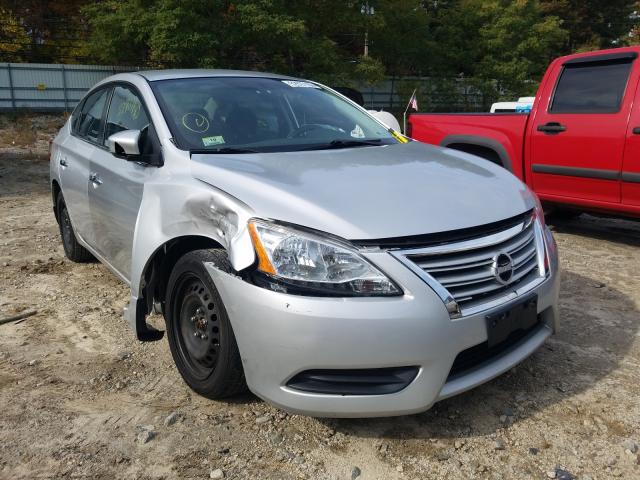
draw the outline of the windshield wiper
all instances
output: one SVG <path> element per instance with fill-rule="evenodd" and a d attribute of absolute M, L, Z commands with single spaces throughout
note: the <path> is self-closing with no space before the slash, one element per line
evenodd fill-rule
<path fill-rule="evenodd" d="M 337 139 L 325 144 L 315 145 L 308 148 L 305 150 L 313 150 L 332 149 L 345 148 L 367 146 L 378 146 L 382 145 L 382 139 Z"/>
<path fill-rule="evenodd" d="M 222 148 L 210 149 L 191 149 L 189 154 L 231 154 L 254 153 L 260 153 L 259 151 L 252 149 L 248 148 L 236 147 L 220 147 Z"/>

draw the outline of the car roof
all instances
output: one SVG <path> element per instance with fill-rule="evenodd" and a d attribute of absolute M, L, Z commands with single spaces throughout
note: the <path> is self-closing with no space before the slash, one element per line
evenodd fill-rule
<path fill-rule="evenodd" d="M 165 70 L 156 70 L 138 71 L 134 73 L 142 76 L 149 81 L 167 80 L 172 79 L 212 77 L 236 77 L 259 78 L 272 78 L 296 80 L 294 77 L 262 72 L 234 70 L 214 69 L 167 69 Z"/>

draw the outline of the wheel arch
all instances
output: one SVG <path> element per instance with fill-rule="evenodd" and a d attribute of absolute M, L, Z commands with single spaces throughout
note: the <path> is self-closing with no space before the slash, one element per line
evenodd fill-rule
<path fill-rule="evenodd" d="M 512 162 L 506 150 L 502 144 L 496 140 L 479 136 L 469 135 L 449 135 L 441 141 L 440 146 L 457 150 L 474 155 L 478 156 L 499 165 L 513 173 L 513 167 Z"/>
<path fill-rule="evenodd" d="M 142 273 L 141 284 L 141 298 L 144 298 L 148 312 L 150 312 L 154 302 L 164 302 L 165 298 L 167 281 L 177 261 L 184 255 L 192 251 L 203 249 L 225 249 L 223 245 L 214 239 L 203 235 L 184 235 L 168 240 L 157 248 L 149 258 L 146 263 Z"/>
<path fill-rule="evenodd" d="M 54 179 L 51 184 L 51 188 L 53 207 L 54 215 L 56 220 L 59 224 L 59 215 L 57 207 L 57 201 L 58 197 L 61 193 L 61 189 L 60 185 L 57 180 Z"/>

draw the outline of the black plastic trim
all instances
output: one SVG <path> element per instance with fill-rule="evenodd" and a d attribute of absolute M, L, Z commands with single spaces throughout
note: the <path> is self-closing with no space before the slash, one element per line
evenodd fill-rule
<path fill-rule="evenodd" d="M 372 297 L 381 298 L 397 297 L 405 295 L 403 289 L 386 275 L 390 283 L 394 285 L 397 291 L 392 293 L 359 293 L 347 289 L 347 284 L 327 284 L 319 282 L 310 282 L 289 280 L 267 274 L 257 270 L 252 270 L 246 276 L 250 283 L 265 289 L 285 294 L 313 297 L 325 297 L 348 298 Z"/>
<path fill-rule="evenodd" d="M 594 169 L 588 168 L 561 166 L 555 165 L 533 164 L 532 169 L 534 173 L 540 173 L 556 175 L 607 180 L 620 180 L 620 172 L 615 170 Z"/>
<path fill-rule="evenodd" d="M 458 144 L 464 144 L 484 147 L 493 150 L 498 156 L 504 168 L 513 173 L 513 166 L 510 158 L 503 145 L 497 141 L 489 138 L 471 135 L 448 135 L 441 141 L 440 146 L 445 147 L 449 147 L 449 145 Z"/>
<path fill-rule="evenodd" d="M 621 177 L 623 181 L 631 183 L 640 183 L 640 173 L 628 172 L 622 172 L 622 173 Z"/>
<path fill-rule="evenodd" d="M 563 65 L 579 65 L 601 63 L 617 63 L 630 62 L 636 59 L 638 56 L 638 52 L 624 52 L 622 53 L 616 53 L 579 57 L 570 59 L 564 62 Z"/>
<path fill-rule="evenodd" d="M 419 368 L 415 366 L 408 367 L 379 368 L 371 369 L 327 369 L 307 370 L 297 374 L 286 384 L 289 388 L 310 393 L 336 395 L 382 395 L 396 393 L 407 387 L 417 376 Z"/>
<path fill-rule="evenodd" d="M 470 373 L 475 370 L 495 361 L 506 354 L 516 349 L 529 338 L 534 335 L 541 329 L 546 327 L 538 314 L 538 321 L 532 326 L 524 330 L 520 329 L 513 331 L 506 340 L 494 346 L 490 347 L 487 341 L 468 348 L 459 353 L 455 359 L 447 379 L 447 382 Z"/>
<path fill-rule="evenodd" d="M 450 231 L 428 234 L 368 240 L 353 240 L 352 243 L 361 247 L 378 247 L 384 249 L 401 249 L 432 246 L 483 237 L 509 228 L 529 219 L 532 214 L 532 209 L 513 217 L 483 225 L 466 228 Z"/>

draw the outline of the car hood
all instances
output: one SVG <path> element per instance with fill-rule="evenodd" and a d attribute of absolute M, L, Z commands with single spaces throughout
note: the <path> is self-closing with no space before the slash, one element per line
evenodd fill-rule
<path fill-rule="evenodd" d="M 237 198 L 253 209 L 258 217 L 288 222 L 323 231 L 351 240 L 379 239 L 442 232 L 475 226 L 502 220 L 522 213 L 534 207 L 535 201 L 527 187 L 507 171 L 485 160 L 460 152 L 415 142 L 396 145 L 298 152 L 245 154 L 193 154 L 191 166 L 193 176 Z"/>

